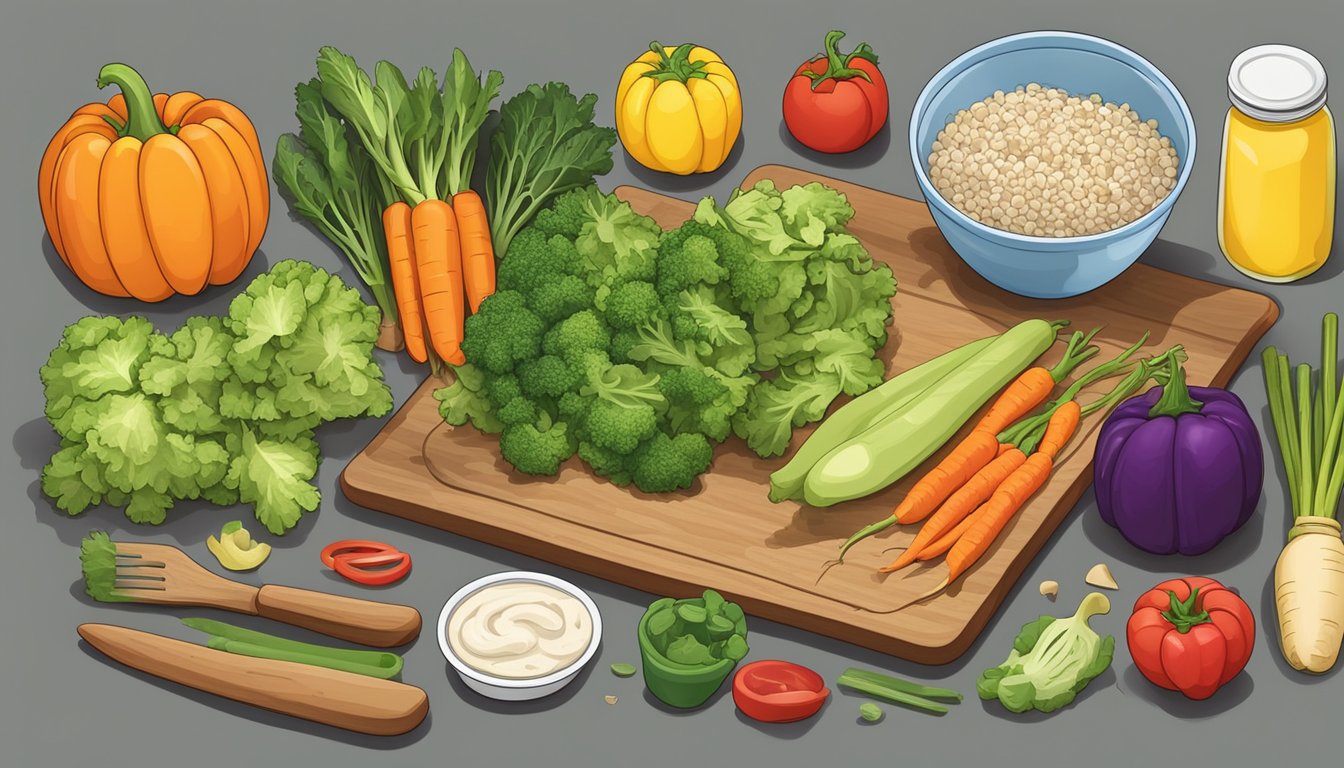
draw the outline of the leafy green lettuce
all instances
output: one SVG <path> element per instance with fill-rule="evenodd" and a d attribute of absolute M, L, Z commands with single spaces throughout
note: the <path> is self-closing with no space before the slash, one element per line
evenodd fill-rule
<path fill-rule="evenodd" d="M 1085 597 L 1074 616 L 1063 619 L 1044 616 L 1023 626 L 1007 659 L 999 666 L 985 670 L 975 683 L 980 697 L 986 700 L 998 699 L 1006 709 L 1019 713 L 1032 709 L 1049 713 L 1068 705 L 1093 680 L 1110 666 L 1114 654 L 1115 638 L 1111 634 L 1102 639 L 1087 623 L 1091 616 L 1109 612 L 1109 601 L 1103 594 L 1095 592 Z"/>
<path fill-rule="evenodd" d="M 311 484 L 320 458 L 312 431 L 326 420 L 388 413 L 393 402 L 372 353 L 380 313 L 333 275 L 303 262 L 283 261 L 256 279 L 231 305 L 227 317 L 193 317 L 171 335 L 159 334 L 145 318 L 87 317 L 69 326 L 40 372 L 46 396 L 46 415 L 62 442 L 43 472 L 42 489 L 61 509 L 74 516 L 99 503 L 122 507 L 133 522 L 158 524 L 178 500 L 203 499 L 219 505 L 253 503 L 256 516 L 272 533 L 281 534 L 318 505 L 319 493 Z"/>

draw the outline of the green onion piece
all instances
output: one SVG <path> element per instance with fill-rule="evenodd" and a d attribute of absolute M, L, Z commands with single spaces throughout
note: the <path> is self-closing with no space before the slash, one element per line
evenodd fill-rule
<path fill-rule="evenodd" d="M 306 653 L 271 647 L 266 647 L 216 636 L 210 638 L 207 644 L 210 648 L 238 655 L 297 663 L 383 679 L 390 679 L 401 672 L 403 664 L 402 658 L 394 654 L 378 654 L 389 657 L 387 665 L 370 665 L 322 654 Z"/>
<path fill-rule="evenodd" d="M 916 696 L 933 699 L 944 699 L 961 702 L 964 696 L 959 692 L 951 689 L 927 686 L 911 681 L 877 672 L 851 667 L 844 671 L 843 676 L 855 679 L 861 679 L 896 690 Z"/>
<path fill-rule="evenodd" d="M 181 620 L 184 625 L 211 635 L 210 647 L 244 655 L 295 661 L 377 677 L 390 678 L 400 673 L 404 662 L 399 655 L 388 652 L 347 649 L 311 644 L 271 635 L 213 620 L 201 618 L 185 618 Z M 254 652 L 263 650 L 269 653 Z"/>
<path fill-rule="evenodd" d="M 838 685 L 881 699 L 922 711 L 934 714 L 944 714 L 948 711 L 947 707 L 928 699 L 906 693 L 860 677 L 842 675 L 837 681 Z"/>

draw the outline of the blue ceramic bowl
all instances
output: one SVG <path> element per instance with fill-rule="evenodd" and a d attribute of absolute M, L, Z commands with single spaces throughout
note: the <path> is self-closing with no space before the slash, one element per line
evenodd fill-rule
<path fill-rule="evenodd" d="M 1160 232 L 1189 177 L 1195 154 L 1195 127 L 1189 108 L 1175 86 L 1153 65 L 1130 50 L 1100 38 L 1068 32 L 1044 31 L 1018 34 L 991 41 L 961 55 L 936 74 L 917 99 L 910 124 L 909 145 L 918 182 L 938 228 L 960 257 L 987 280 L 1014 293 L 1037 298 L 1062 298 L 1081 294 L 1107 283 L 1133 264 Z M 965 215 L 939 194 L 928 177 L 927 161 L 938 133 L 960 111 L 1000 90 L 1009 91 L 1032 82 L 1080 95 L 1099 93 L 1106 102 L 1129 104 L 1144 120 L 1156 118 L 1160 134 L 1169 137 L 1180 159 L 1175 188 L 1157 207 L 1135 221 L 1105 233 L 1072 238 L 1026 236 L 992 228 Z"/>

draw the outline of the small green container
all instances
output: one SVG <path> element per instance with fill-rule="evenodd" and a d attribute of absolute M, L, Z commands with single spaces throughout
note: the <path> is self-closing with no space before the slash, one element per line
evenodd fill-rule
<path fill-rule="evenodd" d="M 662 702 L 675 708 L 690 709 L 701 706 L 717 691 L 732 672 L 737 662 L 730 659 L 723 659 L 710 666 L 698 665 L 691 666 L 670 661 L 657 651 L 648 638 L 646 625 L 652 611 L 646 610 L 639 623 L 637 631 L 644 681 L 650 692 Z"/>

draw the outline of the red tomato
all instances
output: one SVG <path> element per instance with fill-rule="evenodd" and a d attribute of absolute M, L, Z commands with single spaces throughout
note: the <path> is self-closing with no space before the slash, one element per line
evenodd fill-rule
<path fill-rule="evenodd" d="M 886 83 L 877 65 L 877 56 L 867 43 L 860 44 L 854 51 L 842 57 L 836 46 L 845 33 L 831 30 L 826 36 L 824 53 L 804 63 L 789 81 L 783 97 L 783 118 L 792 136 L 806 146 L 819 152 L 840 153 L 852 151 L 866 144 L 885 124 L 888 111 L 888 93 Z"/>
<path fill-rule="evenodd" d="M 1215 580 L 1201 577 L 1187 577 L 1163 582 L 1142 595 L 1136 602 L 1127 626 L 1127 642 L 1135 664 L 1147 679 L 1160 687 L 1178 691 L 1195 700 L 1206 699 L 1242 671 L 1252 653 L 1255 632 L 1254 621 L 1250 608 L 1239 596 Z"/>
<path fill-rule="evenodd" d="M 777 723 L 793 722 L 810 717 L 818 712 L 830 693 L 820 675 L 810 669 L 790 662 L 777 660 L 761 660 L 746 665 L 739 669 L 734 678 L 732 688 L 734 703 L 742 713 L 758 721 Z"/>

